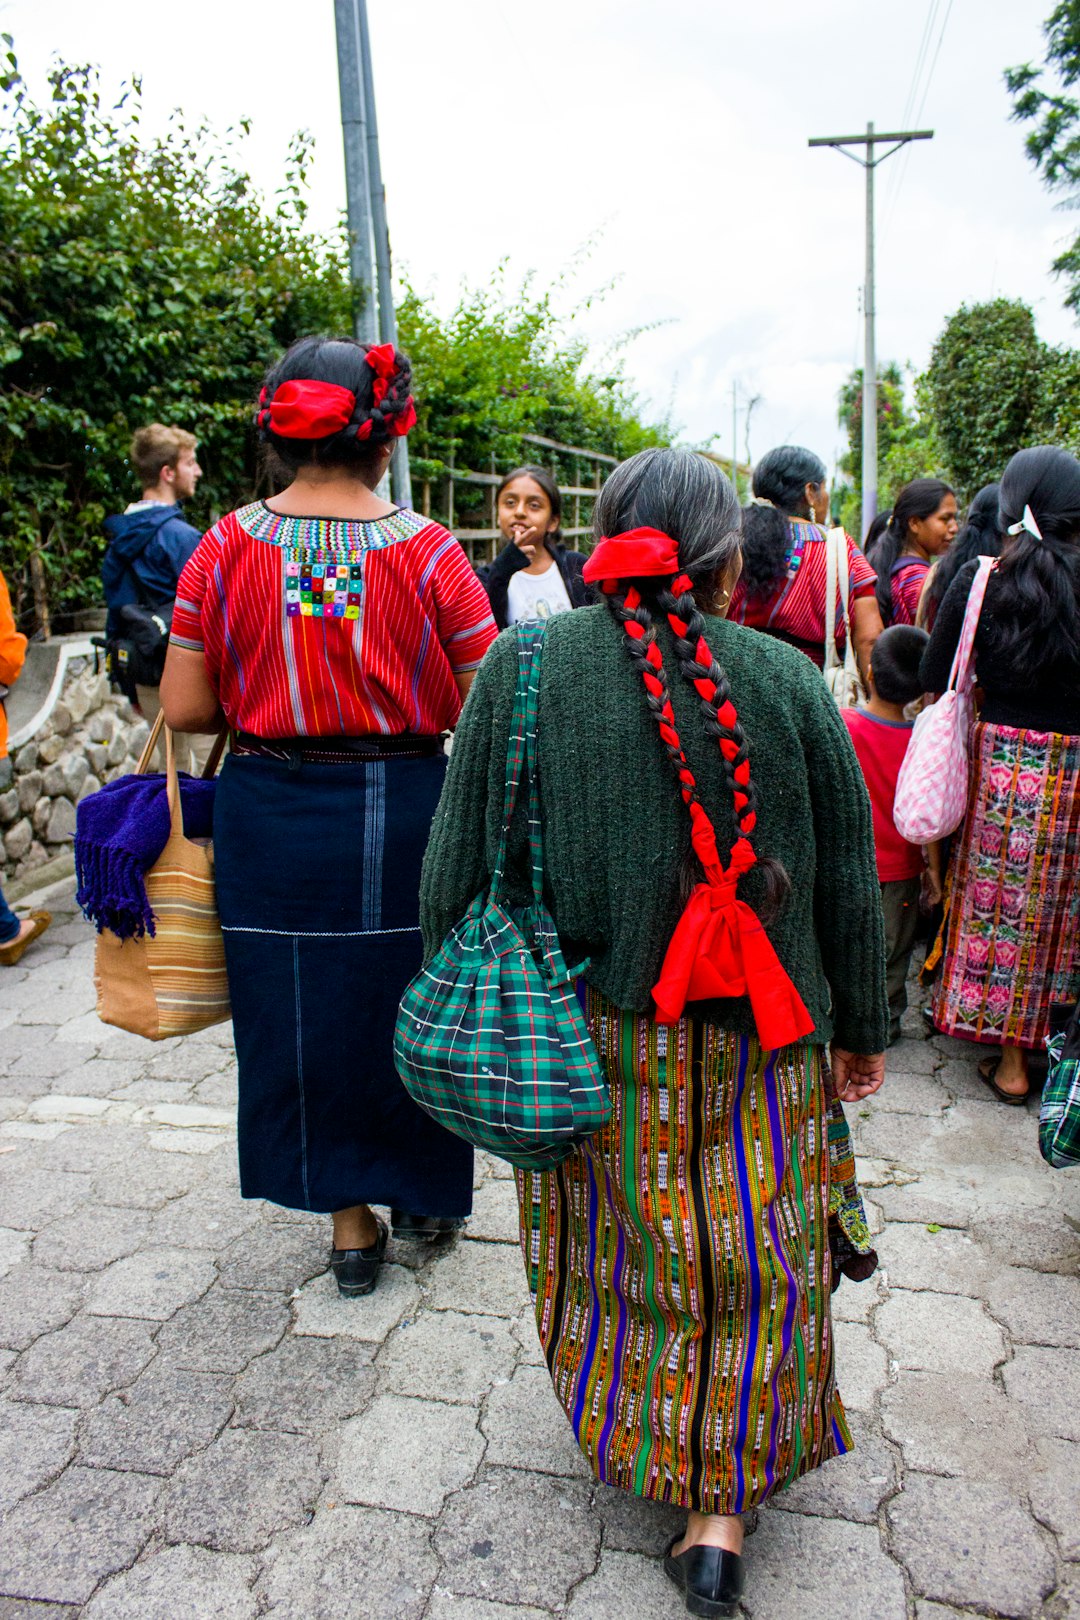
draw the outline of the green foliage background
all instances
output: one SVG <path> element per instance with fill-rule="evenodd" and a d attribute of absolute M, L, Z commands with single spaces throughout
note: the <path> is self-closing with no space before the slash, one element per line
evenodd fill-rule
<path fill-rule="evenodd" d="M 242 161 L 245 124 L 216 135 L 208 127 L 186 128 L 178 114 L 164 138 L 143 135 L 138 81 L 110 106 L 95 69 L 57 64 L 51 75 L 49 100 L 36 105 L 19 73 L 11 39 L 0 59 L 0 557 L 24 625 L 30 621 L 29 559 L 41 554 L 52 613 L 98 601 L 103 518 L 135 497 L 126 451 L 134 427 L 152 420 L 180 423 L 198 434 L 204 477 L 187 514 L 199 525 L 261 490 L 251 414 L 265 368 L 298 335 L 350 330 L 353 294 L 347 275 L 345 230 L 324 237 L 310 230 L 304 195 L 311 142 L 296 135 L 278 193 L 267 200 L 254 187 Z M 620 456 L 668 438 L 667 423 L 646 424 L 617 364 L 604 377 L 590 373 L 585 345 L 564 330 L 547 296 L 527 285 L 512 296 L 498 273 L 487 288 L 466 293 L 446 320 L 417 292 L 407 289 L 399 313 L 399 342 L 413 360 L 420 419 L 412 438 L 416 480 L 437 479 L 452 452 L 457 466 L 482 470 L 520 458 L 519 433 L 534 431 Z"/>

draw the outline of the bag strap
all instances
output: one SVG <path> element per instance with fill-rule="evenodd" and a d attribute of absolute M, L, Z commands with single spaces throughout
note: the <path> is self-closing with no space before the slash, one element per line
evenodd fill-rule
<path fill-rule="evenodd" d="M 960 690 L 967 682 L 970 674 L 976 633 L 989 577 L 996 564 L 996 558 L 980 555 L 978 566 L 970 588 L 961 633 L 950 672 L 947 690 Z"/>
<path fill-rule="evenodd" d="M 524 778 L 530 785 L 530 854 L 533 852 L 532 806 L 535 772 L 535 739 L 539 677 L 544 641 L 545 626 L 529 624 L 517 627 L 518 670 L 513 711 L 508 736 L 502 830 L 488 891 L 493 898 L 498 896 L 504 881 L 509 836 L 520 787 Z M 536 874 L 534 870 L 533 881 L 535 895 Z M 542 855 L 541 851 L 541 884 L 542 888 Z"/>
<path fill-rule="evenodd" d="M 826 676 L 839 666 L 840 662 L 835 645 L 835 614 L 837 587 L 837 558 L 833 540 L 833 534 L 831 530 L 825 539 L 826 549 L 825 633 L 824 650 L 824 671 Z"/>
<path fill-rule="evenodd" d="M 157 744 L 163 728 L 166 733 L 166 754 L 168 762 L 169 750 L 172 746 L 172 731 L 164 724 L 164 713 L 160 708 L 134 772 L 138 775 L 145 774 Z M 226 725 L 220 729 L 202 772 L 203 779 L 211 779 L 215 774 L 230 733 L 230 727 Z"/>

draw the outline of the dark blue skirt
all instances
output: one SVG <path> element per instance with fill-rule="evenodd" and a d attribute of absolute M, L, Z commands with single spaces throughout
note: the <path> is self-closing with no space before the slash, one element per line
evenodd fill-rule
<path fill-rule="evenodd" d="M 419 1214 L 462 1217 L 471 1210 L 472 1149 L 419 1110 L 393 1069 L 392 1042 L 398 1003 L 422 956 L 418 898 L 422 860 L 445 772 L 445 757 L 290 766 L 259 756 L 229 755 L 218 781 L 214 823 L 216 888 L 224 937 L 239 1070 L 239 1157 L 242 1194 L 292 1208 L 327 1212 L 371 1202 Z"/>

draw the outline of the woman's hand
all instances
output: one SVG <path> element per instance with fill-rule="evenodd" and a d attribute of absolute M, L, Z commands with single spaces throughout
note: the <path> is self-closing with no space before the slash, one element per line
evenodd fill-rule
<path fill-rule="evenodd" d="M 538 528 L 532 524 L 515 522 L 511 529 L 511 541 L 522 553 L 528 563 L 532 562 L 543 539 L 542 535 Z"/>
<path fill-rule="evenodd" d="M 885 1076 L 885 1057 L 884 1053 L 872 1054 L 857 1054 L 842 1049 L 833 1044 L 830 1056 L 834 1093 L 842 1101 L 856 1101 L 879 1091 Z"/>

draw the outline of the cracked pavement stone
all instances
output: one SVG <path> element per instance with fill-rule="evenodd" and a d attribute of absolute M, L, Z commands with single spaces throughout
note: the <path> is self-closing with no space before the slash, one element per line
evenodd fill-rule
<path fill-rule="evenodd" d="M 567 1620 L 626 1620 L 627 1615 L 644 1614 L 664 1615 L 677 1611 L 678 1599 L 659 1559 L 650 1559 L 635 1554 L 604 1549 L 597 1569 L 576 1587 L 564 1612 Z"/>
<path fill-rule="evenodd" d="M 81 1279 L 27 1263 L 14 1267 L 0 1283 L 0 1347 L 22 1351 L 43 1335 L 65 1324 L 75 1315 L 83 1301 L 84 1289 Z"/>
<path fill-rule="evenodd" d="M 234 1373 L 242 1371 L 254 1357 L 278 1344 L 289 1326 L 290 1315 L 287 1303 L 278 1295 L 241 1291 L 229 1291 L 216 1287 L 201 1300 L 180 1310 L 162 1327 L 157 1340 L 160 1352 L 169 1356 L 178 1367 L 196 1371 Z"/>
<path fill-rule="evenodd" d="M 1037 1519 L 1051 1528 L 1058 1537 L 1062 1556 L 1070 1560 L 1080 1560 L 1080 1444 L 1055 1439 L 1041 1438 L 1036 1443 L 1036 1459 L 1028 1481 L 1032 1509 Z"/>
<path fill-rule="evenodd" d="M 593 1506 L 602 1523 L 604 1549 L 638 1553 L 648 1556 L 659 1556 L 675 1535 L 684 1533 L 687 1520 L 686 1510 L 640 1497 L 615 1487 L 596 1483 L 593 1488 Z"/>
<path fill-rule="evenodd" d="M 447 1496 L 472 1479 L 484 1454 L 484 1440 L 477 1428 L 475 1412 L 470 1408 L 385 1394 L 374 1399 L 363 1415 L 344 1424 L 341 1434 L 335 1490 L 343 1501 L 433 1517 L 439 1513 Z"/>
<path fill-rule="evenodd" d="M 98 1467 L 167 1475 L 186 1457 L 210 1443 L 224 1428 L 234 1410 L 229 1378 L 191 1372 L 163 1363 L 160 1358 L 122 1395 L 108 1399 L 85 1417 L 80 1431 L 79 1462 Z"/>
<path fill-rule="evenodd" d="M 875 1341 L 868 1326 L 839 1319 L 833 1323 L 835 1350 L 835 1371 L 837 1386 L 845 1407 L 857 1411 L 866 1411 L 873 1408 L 879 1391 L 888 1379 L 885 1350 Z"/>
<path fill-rule="evenodd" d="M 484 1181 L 476 1192 L 466 1234 L 471 1238 L 517 1245 L 519 1241 L 518 1205 L 515 1182 L 491 1179 Z"/>
<path fill-rule="evenodd" d="M 897 1482 L 897 1462 L 875 1424 L 857 1414 L 848 1416 L 855 1444 L 853 1453 L 834 1458 L 796 1480 L 789 1488 L 777 1494 L 770 1502 L 770 1508 L 876 1525 L 881 1502 L 895 1490 Z"/>
<path fill-rule="evenodd" d="M 11 1228 L 0 1228 L 0 1280 L 11 1271 L 28 1260 L 30 1252 L 31 1234 Z"/>
<path fill-rule="evenodd" d="M 79 1412 L 68 1408 L 4 1401 L 0 1405 L 0 1510 L 4 1510 L 60 1474 L 74 1453 L 74 1434 Z"/>
<path fill-rule="evenodd" d="M 1002 1370 L 1009 1401 L 1016 1402 L 1031 1430 L 1040 1435 L 1076 1441 L 1080 1441 L 1080 1358 L 1064 1349 L 1040 1348 L 1025 1345 L 1017 1347 L 1012 1361 Z"/>
<path fill-rule="evenodd" d="M 70 1213 L 90 1199 L 92 1182 L 90 1175 L 51 1171 L 45 1172 L 37 1165 L 24 1167 L 17 1161 L 6 1166 L 0 1184 L 0 1225 L 21 1230 L 37 1231 L 50 1221 Z"/>
<path fill-rule="evenodd" d="M 897 1288 L 876 1312 L 874 1330 L 900 1368 L 989 1376 L 1006 1355 L 1005 1337 L 979 1301 L 959 1295 L 916 1293 Z"/>
<path fill-rule="evenodd" d="M 425 1614 L 425 1620 L 550 1620 L 550 1611 L 536 1608 L 532 1606 L 512 1605 L 460 1596 L 436 1586 Z M 4 1617 L 0 1611 L 0 1620 Z"/>
<path fill-rule="evenodd" d="M 304 1522 L 321 1490 L 323 1478 L 316 1444 L 300 1436 L 247 1430 L 226 1430 L 210 1447 L 181 1464 L 164 1492 L 165 1538 L 170 1543 L 190 1542 L 221 1551 L 252 1552 L 265 1548 L 278 1532 Z"/>
<path fill-rule="evenodd" d="M 222 1285 L 227 1288 L 292 1292 L 314 1277 L 326 1273 L 330 1244 L 329 1225 L 316 1227 L 261 1224 L 229 1245 L 219 1259 L 218 1268 Z"/>
<path fill-rule="evenodd" d="M 161 1248 L 147 1250 L 114 1263 L 93 1283 L 88 1308 L 91 1314 L 139 1318 L 164 1321 L 180 1308 L 200 1298 L 217 1278 L 211 1254 L 207 1251 Z"/>
<path fill-rule="evenodd" d="M 240 1199 L 238 1189 L 203 1185 L 169 1204 L 155 1215 L 149 1241 L 166 1246 L 221 1249 L 244 1236 L 261 1220 L 259 1205 Z"/>
<path fill-rule="evenodd" d="M 1066 1219 L 1066 1212 L 1048 1210 L 1037 1213 L 1007 1210 L 982 1219 L 973 1230 L 973 1235 L 993 1258 L 993 1275 L 999 1274 L 1005 1264 L 1073 1277 L 1080 1275 L 1080 1231 Z M 1050 1177 L 1061 1175 L 1043 1165 L 1044 1173 Z"/>
<path fill-rule="evenodd" d="M 94 1406 L 105 1395 L 132 1382 L 156 1354 L 151 1325 L 126 1319 L 99 1319 L 80 1315 L 64 1327 L 41 1338 L 18 1359 L 11 1388 L 18 1399 L 74 1407 Z"/>
<path fill-rule="evenodd" d="M 13 1596 L 83 1604 L 103 1578 L 131 1565 L 152 1533 L 161 1481 L 147 1476 L 70 1466 L 55 1484 L 16 1505 L 7 1516 L 3 1541 L 0 1545 L 0 1589 Z"/>
<path fill-rule="evenodd" d="M 1054 1562 L 1045 1539 L 1007 1487 L 983 1482 L 908 1474 L 903 1491 L 885 1507 L 893 1547 L 910 1574 L 916 1593 L 936 1601 L 980 1608 L 1016 1620 L 1036 1614 L 1042 1599 L 1054 1588 Z"/>
<path fill-rule="evenodd" d="M 966 1233 L 945 1228 L 932 1234 L 926 1226 L 907 1223 L 895 1223 L 886 1227 L 876 1245 L 890 1288 L 962 1294 L 971 1297 L 983 1297 L 992 1269 L 989 1257 Z"/>
<path fill-rule="evenodd" d="M 205 1162 L 186 1156 L 143 1153 L 128 1162 L 106 1168 L 94 1177 L 93 1194 L 98 1202 L 119 1207 L 158 1210 L 174 1199 L 188 1192 L 202 1180 L 206 1173 Z"/>
<path fill-rule="evenodd" d="M 456 1244 L 452 1252 L 442 1258 L 431 1279 L 431 1302 L 436 1309 L 509 1317 L 516 1316 L 529 1301 L 522 1256 L 518 1246 L 484 1243 L 466 1238 Z"/>
<path fill-rule="evenodd" d="M 555 1608 L 565 1604 L 572 1589 L 597 1567 L 600 1545 L 600 1519 L 589 1509 L 590 1491 L 581 1482 L 495 1469 L 448 1500 L 433 1541 L 442 1562 L 439 1585 L 464 1596 Z"/>
<path fill-rule="evenodd" d="M 311 1434 L 321 1433 L 364 1411 L 374 1391 L 377 1378 L 372 1363 L 372 1347 L 348 1338 L 331 1340 L 287 1337 L 277 1348 L 256 1358 L 233 1386 L 237 1405 L 236 1426 Z"/>
<path fill-rule="evenodd" d="M 381 1342 L 403 1317 L 413 1315 L 420 1303 L 420 1289 L 414 1277 L 403 1267 L 384 1263 L 380 1268 L 376 1290 L 368 1295 L 348 1300 L 339 1294 L 335 1279 L 328 1271 L 304 1285 L 295 1298 L 295 1333 L 300 1336 L 310 1335 L 328 1337 L 342 1335 L 371 1342 Z"/>
<path fill-rule="evenodd" d="M 982 1479 L 1015 1478 L 1016 1470 L 1028 1461 L 1028 1435 L 1019 1412 L 991 1379 L 956 1373 L 904 1372 L 882 1395 L 882 1423 L 885 1434 L 901 1447 L 907 1467 L 917 1471 Z"/>
<path fill-rule="evenodd" d="M 526 1365 L 517 1369 L 510 1381 L 494 1388 L 489 1396 L 481 1425 L 488 1442 L 486 1460 L 489 1464 L 528 1469 L 544 1473 L 591 1479 L 591 1471 L 576 1441 L 572 1427 L 557 1398 L 546 1370 Z"/>
<path fill-rule="evenodd" d="M 214 1620 L 255 1620 L 257 1605 L 251 1587 L 255 1567 L 252 1559 L 230 1554 L 212 1553 L 200 1547 L 172 1547 L 140 1561 L 129 1570 L 108 1580 L 82 1612 L 81 1620 L 199 1620 L 213 1615 Z"/>
<path fill-rule="evenodd" d="M 395 1393 L 477 1406 L 488 1391 L 511 1376 L 519 1349 L 504 1318 L 448 1312 L 422 1314 L 402 1324 L 388 1336 L 378 1359 L 379 1388 Z"/>
<path fill-rule="evenodd" d="M 1080 1348 L 1080 1279 L 1008 1266 L 990 1280 L 987 1297 L 991 1313 L 1005 1325 L 1015 1343 Z"/>
<path fill-rule="evenodd" d="M 102 1270 L 116 1261 L 134 1253 L 146 1239 L 149 1217 L 143 1212 L 100 1206 L 87 1205 L 71 1216 L 54 1221 L 39 1234 L 34 1243 L 33 1251 L 35 1262 L 61 1271 L 84 1272 Z"/>
<path fill-rule="evenodd" d="M 430 1526 L 420 1520 L 375 1510 L 343 1506 L 319 1511 L 310 1525 L 279 1537 L 265 1555 L 258 1591 L 268 1604 L 266 1613 L 283 1620 L 371 1620 L 383 1616 L 393 1620 L 420 1620 L 438 1567 L 429 1544 Z"/>
<path fill-rule="evenodd" d="M 907 1620 L 907 1602 L 901 1571 L 881 1546 L 877 1527 L 813 1518 L 798 1513 L 762 1513 L 758 1533 L 746 1541 L 746 1607 L 761 1620 L 878 1620 Z"/>

